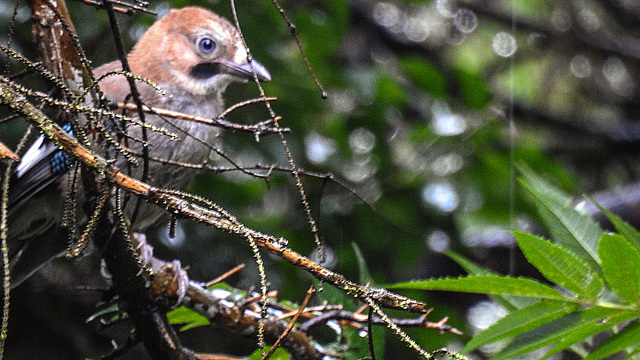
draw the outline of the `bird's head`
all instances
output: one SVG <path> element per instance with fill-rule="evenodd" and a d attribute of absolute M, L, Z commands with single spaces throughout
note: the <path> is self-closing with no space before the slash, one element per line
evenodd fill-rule
<path fill-rule="evenodd" d="M 129 56 L 130 65 L 133 73 L 147 78 L 161 85 L 175 86 L 194 96 L 216 96 L 223 92 L 231 81 L 245 81 L 254 77 L 254 71 L 259 81 L 267 81 L 271 79 L 269 72 L 256 61 L 248 62 L 246 50 L 238 30 L 225 19 L 207 10 L 197 7 L 187 7 L 177 10 L 173 10 L 151 26 L 134 47 Z"/>

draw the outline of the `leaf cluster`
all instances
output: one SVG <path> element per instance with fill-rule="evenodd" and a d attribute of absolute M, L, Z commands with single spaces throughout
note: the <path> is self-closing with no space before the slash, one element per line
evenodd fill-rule
<path fill-rule="evenodd" d="M 531 196 L 554 241 L 522 232 L 514 231 L 518 246 L 530 264 L 534 265 L 549 283 L 523 277 L 502 276 L 486 270 L 457 254 L 449 253 L 450 257 L 460 264 L 470 275 L 462 277 L 433 279 L 395 284 L 394 288 L 450 291 L 485 294 L 508 310 L 507 315 L 475 336 L 463 349 L 463 353 L 471 351 L 483 345 L 500 341 L 506 344 L 491 359 L 508 359 L 544 348 L 546 358 L 561 351 L 569 349 L 590 360 L 602 359 L 623 351 L 625 359 L 636 358 L 640 352 L 640 256 L 640 233 L 622 219 L 605 209 L 601 209 L 616 228 L 617 233 L 604 232 L 597 223 L 571 206 L 570 198 L 522 164 L 519 168 L 522 175 L 520 182 Z M 594 345 L 591 340 L 593 335 L 607 333 L 606 340 Z"/>

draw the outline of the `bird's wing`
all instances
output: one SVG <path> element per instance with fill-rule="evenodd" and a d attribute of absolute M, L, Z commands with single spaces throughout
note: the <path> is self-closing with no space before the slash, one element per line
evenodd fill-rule
<path fill-rule="evenodd" d="M 40 191 L 58 180 L 68 172 L 70 163 L 68 154 L 58 148 L 53 142 L 49 141 L 42 134 L 28 150 L 25 154 L 12 175 L 10 186 L 8 206 L 10 210 Z M 68 132 L 72 134 L 70 123 L 62 127 Z"/>

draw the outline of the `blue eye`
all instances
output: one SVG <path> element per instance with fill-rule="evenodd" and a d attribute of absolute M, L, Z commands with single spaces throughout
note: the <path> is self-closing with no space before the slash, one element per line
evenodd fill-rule
<path fill-rule="evenodd" d="M 199 49 L 205 53 L 209 53 L 213 51 L 216 47 L 216 44 L 212 39 L 208 38 L 204 38 L 199 41 Z"/>

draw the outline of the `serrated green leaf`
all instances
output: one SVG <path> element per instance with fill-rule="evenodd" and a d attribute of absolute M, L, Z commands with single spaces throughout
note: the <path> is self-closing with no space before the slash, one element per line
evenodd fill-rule
<path fill-rule="evenodd" d="M 542 301 L 528 307 L 511 312 L 507 315 L 485 330 L 476 335 L 461 351 L 465 353 L 475 349 L 480 346 L 489 343 L 513 337 L 534 329 L 575 311 L 579 309 L 580 305 L 573 303 L 554 301 Z"/>
<path fill-rule="evenodd" d="M 598 320 L 589 322 L 590 321 L 585 322 L 578 327 L 576 327 L 565 332 L 560 341 L 550 350 L 545 354 L 545 358 L 557 353 L 568 348 L 572 345 L 585 340 L 605 330 L 609 329 L 622 322 L 638 317 L 640 313 L 636 312 L 629 312 L 617 310 L 617 312 L 610 316 L 600 317 Z M 599 310 L 596 308 L 591 308 L 584 311 L 585 312 L 591 311 L 597 314 Z"/>
<path fill-rule="evenodd" d="M 471 276 L 455 278 L 446 278 L 407 282 L 390 285 L 389 288 L 450 291 L 487 294 L 517 296 L 554 300 L 573 300 L 563 296 L 553 288 L 529 278 L 504 276 L 483 275 L 479 276 Z"/>
<path fill-rule="evenodd" d="M 537 236 L 532 235 L 515 231 L 514 233 L 520 248 L 529 262 L 537 268 L 548 280 L 564 287 L 578 296 L 582 298 L 592 299 L 596 297 L 603 288 L 603 280 L 596 272 L 591 270 L 590 266 L 581 258 L 572 252 Z"/>
<path fill-rule="evenodd" d="M 180 328 L 180 331 L 186 331 L 186 330 L 201 326 L 209 325 L 210 323 L 208 319 L 195 311 L 183 305 L 167 313 L 167 318 L 171 324 L 186 324 Z"/>
<path fill-rule="evenodd" d="M 615 234 L 604 234 L 600 242 L 599 252 L 602 262 L 602 270 L 609 287 L 622 299 L 630 303 L 635 304 L 640 303 L 640 251 L 634 246 L 625 237 Z"/>
<path fill-rule="evenodd" d="M 444 253 L 448 256 L 464 269 L 469 275 L 499 275 L 476 264 L 472 261 L 461 255 L 451 251 L 447 251 Z M 538 299 L 508 296 L 488 295 L 492 300 L 502 305 L 510 312 L 514 310 L 527 307 L 537 302 Z"/>
<path fill-rule="evenodd" d="M 519 164 L 518 169 L 524 177 L 519 179 L 521 183 L 529 192 L 533 196 L 541 216 L 556 242 L 566 248 L 585 258 L 593 269 L 597 269 L 600 261 L 598 254 L 598 241 L 604 232 L 591 218 L 580 213 L 570 206 L 570 198 L 544 180 L 523 164 Z"/>
<path fill-rule="evenodd" d="M 560 342 L 571 341 L 563 349 L 576 342 L 583 340 L 592 335 L 612 327 L 621 322 L 629 320 L 638 316 L 637 312 L 628 312 L 617 309 L 598 307 L 592 307 L 579 312 L 574 312 L 552 322 L 541 326 L 533 330 L 519 336 L 491 359 L 496 360 L 510 359 L 515 356 L 527 353 L 552 344 Z"/>
<path fill-rule="evenodd" d="M 564 192 L 548 183 L 548 182 L 538 175 L 530 168 L 526 164 L 518 163 L 516 165 L 518 170 L 524 177 L 529 184 L 538 189 L 547 197 L 551 200 L 563 206 L 569 205 L 573 198 Z"/>
<path fill-rule="evenodd" d="M 607 217 L 615 227 L 618 233 L 626 237 L 635 246 L 640 250 L 640 233 L 631 225 L 596 202 L 594 200 L 590 199 Z"/>
<path fill-rule="evenodd" d="M 612 335 L 587 356 L 582 360 L 599 360 L 629 348 L 639 345 L 640 333 L 640 322 L 636 320 L 617 333 Z"/>

